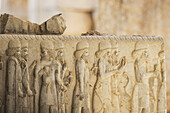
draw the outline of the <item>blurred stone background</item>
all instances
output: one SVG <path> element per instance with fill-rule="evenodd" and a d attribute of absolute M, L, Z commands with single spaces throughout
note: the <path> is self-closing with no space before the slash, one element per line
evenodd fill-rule
<path fill-rule="evenodd" d="M 167 83 L 168 105 L 168 110 L 170 113 L 170 75 L 169 77 L 170 71 L 170 13 L 170 0 L 47 0 L 0 0 L 0 14 L 8 13 L 16 16 L 24 20 L 28 20 L 32 22 L 41 23 L 49 18 L 55 14 L 62 13 L 66 21 L 67 28 L 64 35 L 79 35 L 86 32 L 90 30 L 96 30 L 103 33 L 109 33 L 115 35 L 143 35 L 162 36 L 165 41 L 167 69 Z"/>

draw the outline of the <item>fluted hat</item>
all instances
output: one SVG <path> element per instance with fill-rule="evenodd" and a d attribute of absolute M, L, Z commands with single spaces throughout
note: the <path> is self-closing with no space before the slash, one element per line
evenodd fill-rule
<path fill-rule="evenodd" d="M 20 48 L 21 46 L 21 44 L 19 40 L 10 40 L 8 44 L 8 49 L 16 48 Z"/>
<path fill-rule="evenodd" d="M 54 45 L 53 45 L 52 41 L 48 40 L 43 40 L 43 42 L 42 40 L 40 44 L 41 48 L 50 49 L 54 49 Z"/>
<path fill-rule="evenodd" d="M 28 46 L 28 41 L 23 39 L 21 41 L 21 48 L 29 47 Z"/>
<path fill-rule="evenodd" d="M 135 44 L 134 50 L 132 52 L 132 57 L 135 57 L 136 55 L 139 51 L 148 49 L 149 45 L 147 44 L 144 45 L 143 43 L 137 42 Z"/>
<path fill-rule="evenodd" d="M 64 44 L 60 41 L 58 41 L 54 44 L 54 48 L 57 50 L 58 49 L 63 49 L 64 48 Z"/>
<path fill-rule="evenodd" d="M 99 43 L 98 50 L 96 53 L 96 56 L 99 57 L 103 56 L 103 55 L 105 51 L 106 50 L 111 49 L 111 44 L 107 41 L 103 41 Z"/>
<path fill-rule="evenodd" d="M 78 42 L 76 46 L 76 50 L 74 54 L 74 56 L 78 58 L 81 57 L 84 52 L 85 49 L 86 51 L 89 47 L 89 46 L 88 42 L 84 41 L 79 41 L 81 42 Z"/>

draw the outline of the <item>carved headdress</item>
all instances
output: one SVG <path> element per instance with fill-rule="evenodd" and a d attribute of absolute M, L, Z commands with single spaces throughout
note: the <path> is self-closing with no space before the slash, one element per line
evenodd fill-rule
<path fill-rule="evenodd" d="M 23 39 L 21 41 L 21 48 L 27 48 L 28 46 L 28 41 Z"/>
<path fill-rule="evenodd" d="M 62 49 L 64 48 L 64 44 L 60 41 L 58 41 L 54 44 L 54 48 L 55 50 Z"/>
<path fill-rule="evenodd" d="M 47 49 L 48 51 L 49 56 L 52 58 L 54 58 L 54 43 L 53 45 L 52 41 L 48 40 L 44 40 L 42 41 L 41 41 L 40 45 L 41 49 Z"/>
<path fill-rule="evenodd" d="M 79 58 L 83 55 L 84 51 L 88 49 L 89 47 L 89 46 L 88 42 L 84 41 L 79 41 L 81 42 L 78 42 L 76 46 L 76 50 L 74 54 L 75 57 L 78 58 Z"/>
<path fill-rule="evenodd" d="M 6 51 L 8 56 L 11 56 L 15 54 L 17 48 L 21 48 L 21 44 L 19 40 L 10 40 L 8 44 L 8 48 L 7 51 Z"/>
<path fill-rule="evenodd" d="M 144 43 L 136 42 L 135 45 L 134 50 L 132 52 L 132 57 L 134 57 L 140 52 L 142 51 L 140 50 L 147 50 L 149 45 L 148 44 L 146 45 L 142 44 Z"/>
<path fill-rule="evenodd" d="M 106 50 L 112 49 L 111 48 L 111 44 L 110 43 L 106 41 L 102 41 L 101 43 L 100 41 L 98 48 L 99 46 L 97 53 L 96 51 L 96 55 L 98 58 L 103 56 L 106 52 Z"/>
<path fill-rule="evenodd" d="M 41 41 L 41 45 L 40 43 L 41 48 L 47 49 L 50 50 L 54 49 L 54 45 L 53 45 L 52 41 L 46 40 Z"/>

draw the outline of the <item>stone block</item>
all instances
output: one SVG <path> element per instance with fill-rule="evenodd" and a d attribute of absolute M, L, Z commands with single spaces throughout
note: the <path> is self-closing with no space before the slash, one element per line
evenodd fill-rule
<path fill-rule="evenodd" d="M 164 45 L 162 37 L 132 36 L 116 36 L 97 33 L 99 32 L 89 32 L 80 36 L 47 35 L 25 35 L 19 34 L 15 35 L 9 34 L 1 34 L 0 37 L 0 110 L 4 113 L 4 108 L 6 109 L 6 113 L 12 113 L 16 111 L 15 113 L 50 113 L 50 111 L 56 112 L 75 113 L 95 113 L 100 111 L 107 113 L 117 112 L 126 113 L 137 113 L 141 111 L 149 113 L 159 113 L 166 112 L 166 71 L 165 66 Z"/>

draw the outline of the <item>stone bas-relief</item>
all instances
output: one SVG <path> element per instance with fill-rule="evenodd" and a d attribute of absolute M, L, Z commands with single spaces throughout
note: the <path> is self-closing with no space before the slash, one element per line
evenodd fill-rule
<path fill-rule="evenodd" d="M 1 79 L 0 86 L 0 92 L 3 92 L 0 96 L 0 109 L 1 113 L 166 113 L 166 82 L 164 50 L 163 40 L 161 37 L 121 36 L 112 36 L 108 35 L 96 36 L 68 36 L 46 35 L 16 35 L 0 34 L 0 74 Z"/>

